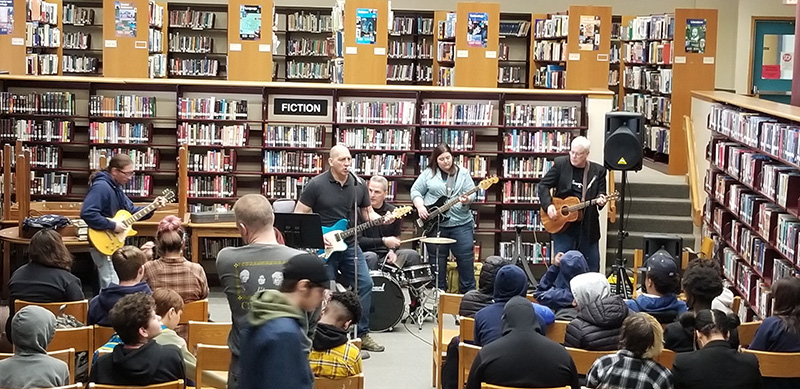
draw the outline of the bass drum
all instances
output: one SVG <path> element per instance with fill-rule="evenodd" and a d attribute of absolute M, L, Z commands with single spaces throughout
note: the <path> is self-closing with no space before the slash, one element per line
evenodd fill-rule
<path fill-rule="evenodd" d="M 407 312 L 407 297 L 404 291 L 393 277 L 387 273 L 376 271 L 370 272 L 373 282 L 372 297 L 372 301 L 369 314 L 370 324 L 369 323 L 370 331 L 377 332 L 391 331 L 404 317 Z"/>

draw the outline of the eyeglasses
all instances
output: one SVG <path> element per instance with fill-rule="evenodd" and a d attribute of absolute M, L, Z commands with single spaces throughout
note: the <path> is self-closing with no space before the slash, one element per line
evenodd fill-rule
<path fill-rule="evenodd" d="M 134 170 L 126 171 L 119 170 L 119 172 L 128 177 L 130 177 L 134 175 L 135 174 Z"/>
<path fill-rule="evenodd" d="M 576 156 L 588 154 L 588 151 L 579 152 L 571 150 L 569 152 L 570 155 Z"/>

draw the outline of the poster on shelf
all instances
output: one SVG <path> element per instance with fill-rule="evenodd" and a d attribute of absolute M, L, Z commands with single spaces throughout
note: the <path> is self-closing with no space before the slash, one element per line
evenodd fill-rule
<path fill-rule="evenodd" d="M 259 40 L 261 32 L 261 5 L 240 5 L 240 40 Z"/>
<path fill-rule="evenodd" d="M 467 47 L 473 47 L 486 48 L 488 39 L 488 13 L 477 13 L 469 12 L 467 18 Z"/>
<path fill-rule="evenodd" d="M 13 33 L 13 20 L 14 0 L 0 0 L 0 35 L 9 35 Z"/>
<path fill-rule="evenodd" d="M 136 22 L 137 9 L 135 3 L 127 2 L 115 1 L 115 29 L 117 37 L 135 37 L 137 32 L 137 20 Z"/>
<path fill-rule="evenodd" d="M 356 12 L 356 44 L 375 44 L 376 40 L 377 9 L 358 8 Z"/>
<path fill-rule="evenodd" d="M 579 26 L 580 31 L 579 38 L 579 50 L 586 51 L 598 51 L 600 43 L 600 33 L 601 23 L 600 16 L 588 15 L 581 15 Z"/>
<path fill-rule="evenodd" d="M 705 53 L 706 27 L 706 19 L 686 19 L 685 46 L 685 53 Z"/>

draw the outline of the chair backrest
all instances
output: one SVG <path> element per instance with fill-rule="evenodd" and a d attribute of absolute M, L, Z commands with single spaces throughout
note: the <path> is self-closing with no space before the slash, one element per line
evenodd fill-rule
<path fill-rule="evenodd" d="M 67 302 L 37 303 L 17 299 L 14 305 L 15 312 L 17 312 L 24 307 L 30 305 L 35 305 L 40 306 L 52 312 L 55 316 L 59 316 L 62 312 L 61 308 L 64 307 L 63 313 L 64 313 L 74 316 L 79 321 L 84 324 L 87 322 L 88 306 L 88 300 L 83 300 Z"/>
<path fill-rule="evenodd" d="M 439 295 L 438 318 L 438 332 L 441 336 L 443 327 L 444 317 L 445 314 L 458 315 L 460 303 L 464 295 L 458 294 L 442 293 Z"/>
<path fill-rule="evenodd" d="M 218 345 L 220 346 L 227 345 L 227 340 L 232 324 L 231 322 L 205 322 L 191 321 L 188 323 L 189 327 L 187 345 L 190 352 L 194 352 L 198 343 L 209 345 Z"/>
<path fill-rule="evenodd" d="M 747 353 L 754 354 L 758 359 L 761 375 L 762 377 L 779 378 L 800 378 L 800 369 L 796 368 L 800 365 L 800 353 L 786 353 L 759 351 L 751 350 L 742 348 L 742 352 Z"/>
<path fill-rule="evenodd" d="M 459 330 L 459 340 L 462 342 L 470 342 L 474 341 L 474 331 L 475 323 L 474 318 L 465 318 L 460 319 Z"/>
<path fill-rule="evenodd" d="M 333 379 L 321 377 L 315 377 L 314 389 L 364 389 L 364 375 L 362 373 L 357 375 L 338 379 Z"/>
<path fill-rule="evenodd" d="M 86 351 L 90 353 L 94 352 L 94 326 L 83 326 L 85 327 L 71 328 L 64 328 L 56 329 L 53 339 L 46 350 L 51 351 L 62 350 L 64 349 L 73 348 L 77 352 Z"/>
<path fill-rule="evenodd" d="M 596 360 L 603 356 L 616 353 L 618 351 L 592 351 L 576 348 L 566 347 L 575 364 L 578 375 L 586 375 Z"/>
<path fill-rule="evenodd" d="M 480 347 L 465 343 L 463 341 L 459 343 L 459 351 L 458 382 L 459 388 L 464 388 L 466 384 L 472 365 L 478 353 L 482 349 Z"/>
<path fill-rule="evenodd" d="M 184 305 L 179 324 L 186 324 L 190 321 L 207 322 L 208 320 L 208 299 L 204 299 L 184 304 Z"/>
<path fill-rule="evenodd" d="M 571 386 L 568 385 L 563 387 L 559 386 L 560 387 L 546 388 L 525 388 L 509 387 L 497 385 L 494 385 L 486 383 L 481 383 L 481 389 L 571 389 Z"/>
<path fill-rule="evenodd" d="M 564 344 L 566 331 L 569 321 L 556 320 L 553 324 L 549 325 L 546 330 L 546 337 L 560 344 Z"/>
<path fill-rule="evenodd" d="M 179 380 L 158 384 L 149 385 L 145 386 L 121 385 L 110 385 L 104 384 L 90 383 L 88 387 L 98 389 L 185 389 L 184 380 L 180 379 Z"/>
<path fill-rule="evenodd" d="M 279 213 L 293 213 L 296 205 L 295 200 L 288 198 L 283 199 L 277 199 L 273 202 L 272 206 L 274 212 Z"/>
<path fill-rule="evenodd" d="M 656 361 L 667 369 L 671 369 L 673 365 L 676 354 L 673 350 L 663 349 L 661 354 L 655 359 Z"/>
<path fill-rule="evenodd" d="M 740 324 L 737 328 L 740 346 L 745 347 L 749 347 L 753 340 L 756 332 L 760 325 L 761 325 L 761 321 L 754 322 L 749 322 Z"/>
<path fill-rule="evenodd" d="M 360 338 L 355 338 L 349 341 L 351 343 L 360 350 L 361 350 L 362 344 L 362 339 Z"/>
<path fill-rule="evenodd" d="M 71 348 L 62 350 L 54 351 L 47 352 L 48 355 L 64 362 L 67 364 L 69 372 L 69 383 L 74 385 L 75 375 L 75 350 Z M 12 353 L 0 353 L 0 360 L 2 360 L 13 357 L 15 355 Z"/>
<path fill-rule="evenodd" d="M 731 308 L 731 309 L 733 313 L 738 315 L 741 304 L 742 298 L 739 296 L 735 296 L 732 301 Z"/>
<path fill-rule="evenodd" d="M 106 344 L 115 333 L 114 327 L 101 326 L 96 324 L 94 326 L 94 349 L 99 348 Z"/>
<path fill-rule="evenodd" d="M 195 384 L 197 388 L 203 388 L 202 381 L 204 371 L 228 371 L 231 358 L 231 353 L 228 346 L 206 345 L 198 342 L 196 352 L 196 367 Z"/>
<path fill-rule="evenodd" d="M 63 386 L 55 387 L 50 389 L 82 389 L 86 386 L 82 383 L 74 383 L 74 384 Z"/>

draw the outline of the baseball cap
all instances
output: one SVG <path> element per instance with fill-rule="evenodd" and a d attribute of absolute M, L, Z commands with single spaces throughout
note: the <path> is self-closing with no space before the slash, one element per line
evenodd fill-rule
<path fill-rule="evenodd" d="M 330 279 L 324 262 L 316 255 L 308 253 L 302 253 L 291 258 L 284 264 L 282 272 L 284 280 L 300 280 L 307 279 L 313 284 L 323 287 L 328 288 L 330 283 Z"/>
<path fill-rule="evenodd" d="M 647 272 L 651 277 L 654 276 L 662 278 L 672 278 L 677 276 L 678 270 L 675 260 L 671 255 L 664 250 L 659 250 L 651 256 L 647 261 Z"/>

